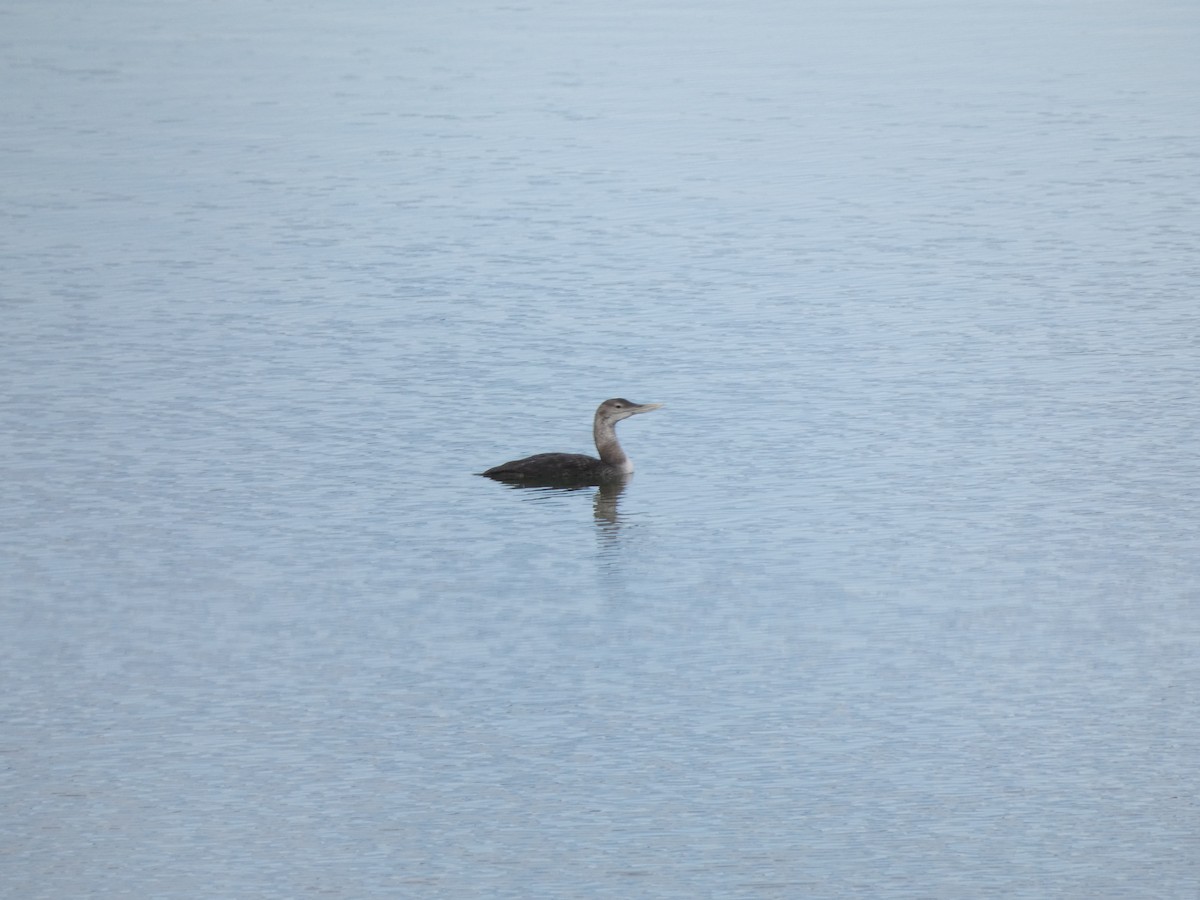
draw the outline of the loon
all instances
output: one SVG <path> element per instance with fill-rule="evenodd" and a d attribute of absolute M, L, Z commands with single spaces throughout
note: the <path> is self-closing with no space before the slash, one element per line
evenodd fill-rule
<path fill-rule="evenodd" d="M 599 459 L 581 454 L 557 453 L 542 453 L 498 465 L 479 474 L 499 481 L 513 483 L 568 484 L 580 485 L 599 484 L 619 480 L 632 473 L 634 466 L 618 442 L 615 431 L 615 424 L 623 419 L 660 408 L 660 403 L 637 404 L 622 398 L 614 398 L 602 402 L 595 412 L 593 432 Z"/>

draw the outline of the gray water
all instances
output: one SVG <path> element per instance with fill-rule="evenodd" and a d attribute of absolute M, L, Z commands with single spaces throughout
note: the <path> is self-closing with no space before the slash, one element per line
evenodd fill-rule
<path fill-rule="evenodd" d="M 6 897 L 1187 898 L 1200 891 L 1200 391 L 1200 6 L 1177 2 L 774 2 L 268 3 L 37 2 L 0 7 L 0 510 L 0 894 Z M 611 395 L 667 405 L 619 427 L 638 472 L 623 490 L 513 489 L 472 474 L 529 452 L 589 450 L 591 411 Z"/>

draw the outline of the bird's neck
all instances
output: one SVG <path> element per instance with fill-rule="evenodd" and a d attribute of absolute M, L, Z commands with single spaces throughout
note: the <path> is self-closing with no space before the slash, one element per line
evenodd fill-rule
<path fill-rule="evenodd" d="M 623 473 L 629 473 L 634 470 L 631 463 L 617 439 L 615 431 L 615 422 L 599 419 L 594 422 L 594 439 L 599 456 L 602 462 L 615 468 Z"/>

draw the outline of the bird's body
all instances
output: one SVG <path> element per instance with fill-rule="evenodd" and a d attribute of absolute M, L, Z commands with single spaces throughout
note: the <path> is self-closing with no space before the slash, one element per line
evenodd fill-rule
<path fill-rule="evenodd" d="M 483 475 L 499 480 L 512 481 L 538 479 L 583 482 L 588 479 L 605 480 L 621 477 L 628 473 L 617 467 L 606 464 L 601 460 L 584 454 L 558 453 L 543 453 L 505 463 L 485 471 Z"/>
<path fill-rule="evenodd" d="M 574 453 L 543 453 L 512 461 L 491 468 L 480 474 L 496 480 L 513 483 L 572 484 L 598 484 L 622 479 L 633 472 L 633 465 L 616 439 L 615 423 L 630 416 L 660 408 L 661 404 L 636 404 L 622 398 L 608 399 L 598 407 L 595 415 L 593 431 L 599 458 Z"/>

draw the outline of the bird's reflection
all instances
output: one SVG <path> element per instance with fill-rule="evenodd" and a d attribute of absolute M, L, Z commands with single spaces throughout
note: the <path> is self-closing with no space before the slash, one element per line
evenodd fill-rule
<path fill-rule="evenodd" d="M 598 524 L 607 530 L 615 531 L 619 526 L 619 498 L 624 491 L 629 481 L 629 476 L 601 484 L 598 489 L 593 499 L 593 515 Z"/>
<path fill-rule="evenodd" d="M 605 531 L 615 531 L 619 526 L 619 499 L 631 479 L 630 475 L 620 478 L 608 480 L 596 485 L 565 484 L 546 481 L 539 483 L 506 483 L 506 487 L 514 490 L 534 492 L 543 494 L 566 493 L 595 489 L 593 500 L 593 517 L 598 525 Z"/>

